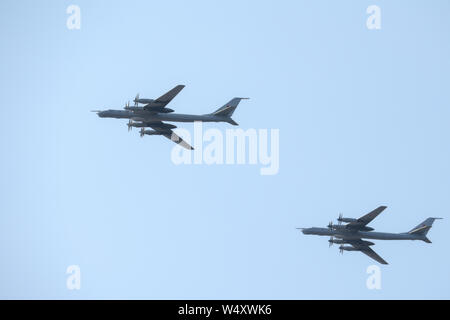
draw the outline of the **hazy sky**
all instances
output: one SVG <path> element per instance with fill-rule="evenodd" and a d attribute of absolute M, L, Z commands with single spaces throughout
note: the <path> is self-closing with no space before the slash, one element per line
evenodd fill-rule
<path fill-rule="evenodd" d="M 450 207 L 450 59 L 450 3 L 446 1 L 180 1 L 0 1 L 1 50 L 0 55 L 1 124 L 0 298 L 140 298 L 161 299 L 232 298 L 277 299 L 342 298 L 450 298 L 450 261 L 447 235 Z M 240 104 L 233 117 L 243 129 L 279 129 L 279 173 L 268 177 L 260 174 L 261 165 L 175 165 L 170 157 L 174 144 L 160 136 L 140 138 L 137 129 L 127 133 L 126 120 L 101 119 L 89 110 L 120 108 L 138 92 L 144 97 L 155 98 L 179 83 L 187 86 L 169 106 L 178 112 L 204 114 L 215 110 L 236 95 L 252 98 Z M 391 264 L 381 267 L 381 291 L 366 288 L 367 267 L 376 263 L 361 253 L 347 252 L 340 256 L 336 245 L 329 249 L 327 238 L 300 235 L 296 227 L 325 226 L 341 212 L 347 217 L 358 217 L 383 204 L 389 208 L 371 224 L 378 231 L 406 232 L 428 217 L 445 217 L 435 223 L 428 236 L 434 243 L 378 241 L 375 250 Z M 374 4 L 381 8 L 381 30 L 368 30 L 366 8 Z M 81 29 L 68 30 L 66 8 L 73 3 L 81 9 Z M 76 264 L 81 270 L 81 290 L 68 290 L 66 268 Z M 221 123 L 204 125 L 204 129 L 218 128 L 222 133 L 233 126 Z M 193 124 L 179 125 L 192 131 Z"/>

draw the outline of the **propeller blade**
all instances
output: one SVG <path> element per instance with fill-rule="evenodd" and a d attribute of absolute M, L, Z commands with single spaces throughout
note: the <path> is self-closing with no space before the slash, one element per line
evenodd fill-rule
<path fill-rule="evenodd" d="M 144 135 L 144 128 L 141 128 L 140 133 L 140 137 L 143 137 Z"/>

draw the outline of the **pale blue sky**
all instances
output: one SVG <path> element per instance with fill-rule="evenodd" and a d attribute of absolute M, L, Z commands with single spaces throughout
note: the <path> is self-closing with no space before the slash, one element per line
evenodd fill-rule
<path fill-rule="evenodd" d="M 450 3 L 446 1 L 327 1 L 1 1 L 1 125 L 0 288 L 0 298 L 146 298 L 155 299 L 190 298 L 306 299 L 311 298 L 450 298 L 450 261 L 447 236 L 450 186 L 450 94 L 448 88 L 450 81 Z M 128 134 L 124 120 L 100 119 L 89 110 L 121 107 L 138 92 L 151 99 L 158 96 L 178 83 L 187 86 L 169 107 L 183 113 L 206 113 L 214 110 L 234 96 L 252 97 L 240 105 L 233 118 L 244 128 L 280 129 L 280 170 L 277 176 L 260 176 L 259 166 L 175 165 L 170 160 L 171 142 L 159 137 L 139 138 L 137 129 Z M 433 243 L 377 241 L 376 251 L 391 264 L 382 268 L 382 289 L 373 291 L 366 289 L 366 268 L 374 262 L 360 253 L 339 254 L 336 247 L 329 249 L 326 238 L 301 236 L 295 227 L 324 226 L 342 211 L 346 216 L 358 217 L 382 204 L 389 207 L 372 225 L 378 230 L 400 232 L 408 230 L 431 215 L 447 218 L 436 222 L 429 235 Z M 66 290 L 66 267 L 75 264 L 81 266 L 81 291 Z M 366 29 L 366 8 L 374 3 L 381 7 L 382 30 Z M 81 7 L 81 30 L 66 29 L 66 8 L 72 3 Z M 229 124 L 207 124 L 205 128 L 229 129 Z"/>

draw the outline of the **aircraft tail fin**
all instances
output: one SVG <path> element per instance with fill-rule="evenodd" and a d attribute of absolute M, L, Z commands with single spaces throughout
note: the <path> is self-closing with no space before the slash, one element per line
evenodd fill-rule
<path fill-rule="evenodd" d="M 231 117 L 241 100 L 246 99 L 250 99 L 248 98 L 241 98 L 235 97 L 223 106 L 212 113 L 214 115 L 229 117 L 231 118 Z"/>
<path fill-rule="evenodd" d="M 431 242 L 426 236 L 430 229 L 431 229 L 432 225 L 436 219 L 443 219 L 441 218 L 430 218 L 432 217 L 428 218 L 424 221 L 408 232 L 409 234 L 414 235 L 419 235 L 424 237 L 423 241 L 428 242 L 426 243 L 431 243 Z"/>

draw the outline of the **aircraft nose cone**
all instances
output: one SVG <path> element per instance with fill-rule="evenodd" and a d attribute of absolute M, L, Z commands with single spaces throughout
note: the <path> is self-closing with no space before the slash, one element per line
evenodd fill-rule
<path fill-rule="evenodd" d="M 301 232 L 304 234 L 309 234 L 310 232 L 309 233 L 309 228 L 305 228 L 301 229 Z"/>

